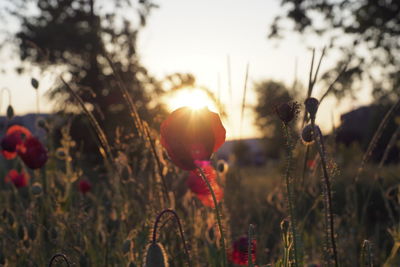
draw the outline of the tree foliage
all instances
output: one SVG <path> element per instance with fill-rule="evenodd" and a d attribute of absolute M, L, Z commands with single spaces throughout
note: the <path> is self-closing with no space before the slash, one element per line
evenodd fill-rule
<path fill-rule="evenodd" d="M 25 62 L 38 66 L 43 70 L 54 68 L 63 70 L 63 77 L 91 111 L 111 141 L 115 138 L 118 130 L 120 135 L 135 132 L 134 124 L 126 101 L 120 89 L 121 85 L 125 87 L 132 98 L 141 117 L 150 124 L 157 125 L 164 110 L 158 99 L 162 91 L 160 83 L 151 76 L 145 67 L 141 65 L 137 49 L 137 41 L 140 30 L 145 26 L 149 14 L 156 5 L 149 0 L 142 0 L 138 2 L 129 0 L 37 0 L 33 1 L 27 0 L 10 1 L 10 14 L 17 18 L 21 25 L 15 36 L 15 42 L 19 49 L 20 58 Z M 63 114 L 73 114 L 79 110 L 76 98 L 67 91 L 64 85 L 60 80 L 49 93 L 49 97 L 57 102 L 60 110 Z M 71 134 L 78 142 L 86 147 L 87 153 L 97 146 L 93 142 L 93 137 L 86 134 L 82 135 L 82 127 L 88 127 L 79 115 L 72 126 Z"/>
<path fill-rule="evenodd" d="M 271 27 L 269 37 L 281 37 L 285 30 L 284 21 L 288 20 L 292 22 L 293 27 L 288 29 L 304 34 L 314 33 L 329 39 L 329 47 L 339 49 L 342 55 L 338 62 L 338 66 L 326 73 L 325 78 L 336 77 L 343 64 L 349 63 L 349 68 L 345 78 L 335 85 L 333 92 L 340 96 L 344 96 L 347 90 L 354 81 L 367 79 L 371 82 L 374 95 L 376 99 L 385 100 L 392 100 L 400 95 L 400 79 L 398 74 L 400 70 L 400 45 L 398 41 L 400 37 L 400 2 L 395 0 L 360 0 L 356 1 L 350 0 L 281 0 L 281 4 L 285 7 L 282 15 L 276 17 Z"/>
<path fill-rule="evenodd" d="M 254 109 L 256 116 L 256 124 L 266 138 L 266 152 L 268 157 L 278 157 L 280 153 L 285 146 L 285 140 L 282 128 L 282 122 L 276 114 L 275 107 L 279 104 L 294 100 L 297 96 L 296 91 L 292 90 L 282 83 L 270 80 L 266 80 L 258 83 L 255 86 L 255 90 L 258 98 L 257 103 Z"/>

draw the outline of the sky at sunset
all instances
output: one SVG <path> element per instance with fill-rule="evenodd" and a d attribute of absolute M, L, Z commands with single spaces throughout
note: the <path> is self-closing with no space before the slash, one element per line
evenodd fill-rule
<path fill-rule="evenodd" d="M 176 72 L 191 73 L 197 78 L 197 85 L 207 87 L 217 95 L 220 89 L 220 100 L 225 106 L 228 117 L 223 121 L 229 138 L 243 138 L 260 136 L 253 124 L 254 116 L 252 109 L 256 102 L 256 97 L 253 88 L 254 83 L 267 79 L 274 79 L 292 85 L 295 75 L 295 66 L 297 60 L 297 77 L 303 84 L 307 82 L 311 56 L 310 46 L 320 49 L 326 44 L 319 40 L 312 40 L 293 34 L 287 34 L 285 39 L 279 41 L 267 39 L 268 27 L 281 8 L 278 0 L 170 0 L 166 1 L 158 1 L 160 8 L 153 11 L 144 30 L 140 34 L 138 48 L 142 63 L 150 72 L 159 78 Z M 35 92 L 30 85 L 30 77 L 9 73 L 0 75 L 0 88 L 8 87 L 13 93 L 13 105 L 18 115 L 36 110 Z M 332 119 L 338 125 L 340 113 L 369 102 L 368 92 L 360 90 L 357 101 L 344 100 L 338 105 L 334 99 L 328 99 L 322 105 L 318 120 L 324 131 L 329 131 L 332 126 Z M 51 87 L 52 79 L 46 76 L 41 76 L 41 111 L 51 112 L 52 107 L 43 95 Z M 243 124 L 240 128 L 240 114 L 245 74 L 247 64 L 249 64 L 249 73 L 247 101 Z M 323 63 L 322 71 L 332 66 L 335 60 L 335 54 L 328 51 L 328 55 Z M 228 57 L 231 65 L 232 102 L 228 90 Z M 316 84 L 316 95 L 319 96 L 325 89 Z M 2 99 L 1 113 L 5 111 L 6 100 Z M 9 62 L 10 67 L 15 66 L 17 62 Z"/>

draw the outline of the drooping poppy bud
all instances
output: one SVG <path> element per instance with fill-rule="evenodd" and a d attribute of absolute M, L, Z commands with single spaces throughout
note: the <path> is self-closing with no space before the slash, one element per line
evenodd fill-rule
<path fill-rule="evenodd" d="M 311 124 L 307 124 L 303 129 L 301 135 L 302 142 L 306 145 L 311 145 L 314 143 L 315 139 L 314 140 L 314 135 L 317 134 L 318 126 L 314 126 L 314 130 L 313 132 L 313 128 Z"/>
<path fill-rule="evenodd" d="M 306 108 L 306 111 L 310 114 L 311 118 L 315 118 L 315 116 L 317 112 L 319 106 L 319 102 L 316 98 L 310 97 L 311 98 L 307 98 L 304 103 Z"/>
<path fill-rule="evenodd" d="M 20 188 L 24 187 L 28 185 L 29 178 L 28 174 L 27 174 L 23 172 L 20 173 L 14 169 L 13 169 L 9 171 L 5 178 L 5 182 L 8 183 L 12 182 L 15 186 L 15 187 Z"/>
<path fill-rule="evenodd" d="M 296 102 L 286 102 L 284 103 L 279 104 L 275 107 L 275 111 L 280 119 L 286 124 L 293 120 L 297 115 L 299 111 L 299 104 Z"/>
<path fill-rule="evenodd" d="M 197 166 L 195 162 L 198 160 L 200 161 L 209 160 L 213 152 L 216 152 L 221 145 L 225 142 L 225 136 L 226 132 L 217 113 L 210 111 L 206 108 L 199 110 L 193 110 L 187 107 L 182 107 L 171 113 L 161 125 L 161 143 L 167 151 L 169 156 L 174 164 L 185 170 L 194 170 Z"/>
<path fill-rule="evenodd" d="M 11 120 L 14 116 L 14 110 L 12 106 L 10 104 L 7 108 L 6 114 L 7 118 L 7 119 Z"/>
<path fill-rule="evenodd" d="M 91 190 L 92 186 L 90 182 L 86 180 L 81 180 L 78 185 L 79 192 L 83 193 L 81 194 L 85 194 L 87 193 Z"/>
<path fill-rule="evenodd" d="M 233 263 L 238 265 L 247 266 L 248 262 L 248 252 L 249 240 L 247 236 L 243 236 L 237 240 L 233 243 L 232 250 L 230 255 L 230 259 Z M 254 263 L 256 259 L 256 240 L 252 240 L 251 243 L 251 252 L 252 262 Z"/>
<path fill-rule="evenodd" d="M 31 132 L 26 128 L 22 126 L 18 125 L 12 125 L 6 132 L 6 134 L 1 141 L 1 152 L 6 159 L 12 159 L 16 157 L 18 151 L 24 149 L 24 139 L 27 138 L 31 136 Z"/>
<path fill-rule="evenodd" d="M 36 138 L 31 136 L 26 139 L 23 145 L 24 145 L 23 149 L 21 149 L 18 153 L 18 154 L 26 165 L 30 168 L 33 169 L 38 169 L 44 166 L 47 161 L 48 157 L 47 155 L 47 151 L 41 142 Z"/>

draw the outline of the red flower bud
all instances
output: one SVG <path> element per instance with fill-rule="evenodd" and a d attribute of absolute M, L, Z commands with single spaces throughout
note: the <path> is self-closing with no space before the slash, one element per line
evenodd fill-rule
<path fill-rule="evenodd" d="M 38 169 L 44 166 L 47 161 L 48 157 L 47 155 L 47 151 L 40 141 L 37 138 L 33 137 L 29 137 L 25 140 L 24 144 L 24 148 L 17 152 L 23 161 L 29 168 L 34 169 Z"/>
<path fill-rule="evenodd" d="M 78 187 L 79 191 L 83 194 L 85 194 L 89 192 L 91 190 L 92 186 L 90 182 L 86 180 L 81 180 L 78 185 Z"/>
<path fill-rule="evenodd" d="M 206 108 L 199 110 L 193 110 L 187 107 L 182 107 L 171 113 L 161 125 L 161 144 L 165 147 L 172 162 L 179 167 L 185 170 L 194 170 L 197 166 L 195 161 L 200 160 L 200 161 L 209 160 L 213 152 L 216 152 L 221 145 L 225 142 L 225 136 L 226 132 L 218 115 L 210 111 Z"/>
<path fill-rule="evenodd" d="M 24 187 L 28 185 L 29 177 L 29 175 L 23 172 L 19 173 L 14 169 L 10 170 L 5 178 L 5 182 L 8 183 L 12 182 L 15 186 L 15 187 L 19 188 Z"/>

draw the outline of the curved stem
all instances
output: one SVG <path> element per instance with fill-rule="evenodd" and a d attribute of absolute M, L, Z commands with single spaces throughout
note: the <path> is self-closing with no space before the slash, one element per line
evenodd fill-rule
<path fill-rule="evenodd" d="M 217 219 L 217 221 L 221 237 L 221 244 L 223 252 L 223 265 L 224 267 L 227 266 L 226 250 L 224 233 L 223 230 L 222 225 L 220 212 L 218 206 L 217 200 L 216 199 L 215 194 L 210 184 L 203 171 L 200 167 L 196 168 L 198 169 L 204 182 L 206 183 L 209 190 L 212 196 L 213 202 L 214 204 L 214 208 Z"/>
<path fill-rule="evenodd" d="M 294 212 L 295 209 L 293 201 L 293 191 L 291 187 L 290 174 L 290 168 L 292 159 L 292 155 L 291 138 L 287 124 L 284 123 L 284 127 L 286 138 L 286 142 L 287 148 L 286 146 L 287 160 L 287 167 L 285 173 L 285 179 L 287 192 L 289 212 L 291 224 L 291 228 L 293 239 L 293 248 L 295 261 L 294 266 L 296 266 L 297 267 L 299 263 L 298 246 L 297 242 L 296 219 Z"/>
<path fill-rule="evenodd" d="M 322 168 L 323 170 L 324 181 L 326 189 L 326 212 L 327 222 L 329 225 L 329 232 L 332 247 L 335 266 L 338 267 L 338 260 L 336 244 L 335 240 L 334 221 L 333 213 L 332 208 L 332 201 L 331 186 L 329 177 L 327 169 L 326 158 L 325 148 L 321 131 L 315 127 L 315 119 L 311 119 L 311 123 L 313 131 L 314 140 L 316 140 L 318 151 L 320 155 Z"/>
<path fill-rule="evenodd" d="M 56 258 L 61 257 L 66 262 L 68 267 L 70 266 L 70 264 L 67 257 L 66 256 L 66 255 L 59 253 L 58 253 L 54 255 L 53 256 L 50 260 L 48 266 L 48 267 L 52 267 L 53 263 L 54 262 Z"/>
<path fill-rule="evenodd" d="M 158 225 L 162 216 L 167 213 L 171 213 L 175 218 L 178 225 L 178 227 L 180 234 L 184 247 L 185 253 L 187 257 L 187 260 L 188 266 L 191 266 L 191 263 L 189 251 L 184 235 L 183 230 L 179 217 L 175 211 L 171 209 L 165 209 L 158 214 L 156 218 L 153 229 L 152 242 L 154 245 L 157 241 L 157 233 Z"/>

